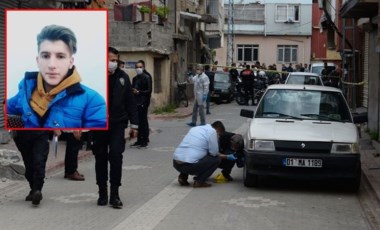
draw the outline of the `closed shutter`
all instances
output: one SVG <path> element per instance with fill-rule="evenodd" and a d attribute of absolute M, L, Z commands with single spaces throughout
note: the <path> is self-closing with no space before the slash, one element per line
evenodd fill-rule
<path fill-rule="evenodd" d="M 5 49 L 4 51 L 5 43 L 5 24 L 0 22 L 0 95 L 1 103 L 4 101 L 5 97 Z M 0 19 L 4 22 L 5 20 L 5 9 L 10 8 L 17 8 L 18 2 L 19 1 L 13 0 L 9 1 L 1 1 L 0 4 Z M 0 117 L 0 129 L 4 128 L 4 114 L 2 109 L 1 108 Z"/>
<path fill-rule="evenodd" d="M 368 108 L 368 88 L 369 70 L 368 62 L 369 56 L 369 33 L 367 32 L 366 31 L 363 43 L 364 50 L 363 59 L 363 79 L 364 83 L 363 88 L 363 92 L 362 103 L 363 107 Z"/>

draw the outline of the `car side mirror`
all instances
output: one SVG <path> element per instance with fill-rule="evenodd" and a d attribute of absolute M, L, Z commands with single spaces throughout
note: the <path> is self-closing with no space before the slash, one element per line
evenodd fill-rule
<path fill-rule="evenodd" d="M 353 118 L 354 124 L 360 124 L 368 122 L 368 114 L 367 112 L 364 112 L 360 113 L 355 113 L 351 114 L 353 115 Z"/>
<path fill-rule="evenodd" d="M 249 118 L 253 118 L 254 116 L 254 111 L 252 110 L 241 109 L 240 114 L 240 116 Z"/>

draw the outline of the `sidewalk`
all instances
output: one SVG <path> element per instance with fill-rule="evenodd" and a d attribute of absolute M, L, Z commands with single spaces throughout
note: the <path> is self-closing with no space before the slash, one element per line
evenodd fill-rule
<path fill-rule="evenodd" d="M 369 134 L 362 130 L 361 134 L 360 147 L 362 166 L 362 170 L 364 178 L 368 183 L 375 194 L 380 203 L 380 147 L 380 143 L 376 141 L 371 140 Z"/>
<path fill-rule="evenodd" d="M 23 164 L 21 155 L 17 149 L 13 140 L 11 140 L 7 143 L 0 145 L 0 178 L 3 182 L 7 180 L 17 180 L 24 179 L 23 175 L 25 170 Z M 64 167 L 66 141 L 62 140 L 58 142 L 58 148 L 57 155 L 54 154 L 52 150 L 50 150 L 46 166 L 46 172 L 48 173 L 53 171 Z M 175 113 L 155 115 L 156 114 L 149 114 L 149 119 L 153 120 L 158 119 L 166 120 L 175 119 L 179 119 L 187 117 L 192 114 L 192 104 L 189 103 L 189 107 L 177 108 Z M 78 155 L 78 160 L 79 160 L 92 156 L 92 151 L 81 150 Z M 2 151 L 13 155 L 7 158 L 13 158 L 5 160 L 1 158 Z M 128 130 L 125 131 L 128 133 Z"/>

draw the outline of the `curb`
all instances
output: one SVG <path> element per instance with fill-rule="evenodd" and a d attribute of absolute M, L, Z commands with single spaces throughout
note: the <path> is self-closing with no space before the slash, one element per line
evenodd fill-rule
<path fill-rule="evenodd" d="M 178 119 L 185 118 L 191 115 L 192 113 L 193 112 L 186 114 L 182 114 L 166 115 L 150 115 L 149 118 L 153 120 L 158 120 L 163 119 L 161 120 L 172 119 Z"/>
<path fill-rule="evenodd" d="M 64 159 L 63 160 L 56 162 L 55 162 L 52 164 L 46 166 L 46 173 L 49 173 L 56 170 L 61 168 L 64 167 L 65 162 Z M 83 152 L 78 154 L 78 161 L 79 161 L 91 156 L 92 155 L 92 151 L 85 151 Z"/>

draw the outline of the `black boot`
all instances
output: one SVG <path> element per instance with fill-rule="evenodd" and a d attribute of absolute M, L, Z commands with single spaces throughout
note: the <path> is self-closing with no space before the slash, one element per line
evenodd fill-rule
<path fill-rule="evenodd" d="M 99 206 L 103 206 L 107 205 L 108 201 L 108 197 L 107 186 L 99 186 L 99 197 L 97 201 L 97 205 Z"/>
<path fill-rule="evenodd" d="M 111 204 L 113 208 L 122 208 L 123 204 L 120 199 L 118 189 L 120 187 L 116 186 L 111 186 L 110 201 L 110 206 Z"/>
<path fill-rule="evenodd" d="M 42 198 L 42 194 L 40 190 L 35 190 L 32 195 L 32 204 L 36 206 L 40 204 L 40 200 L 41 201 L 43 197 Z"/>

